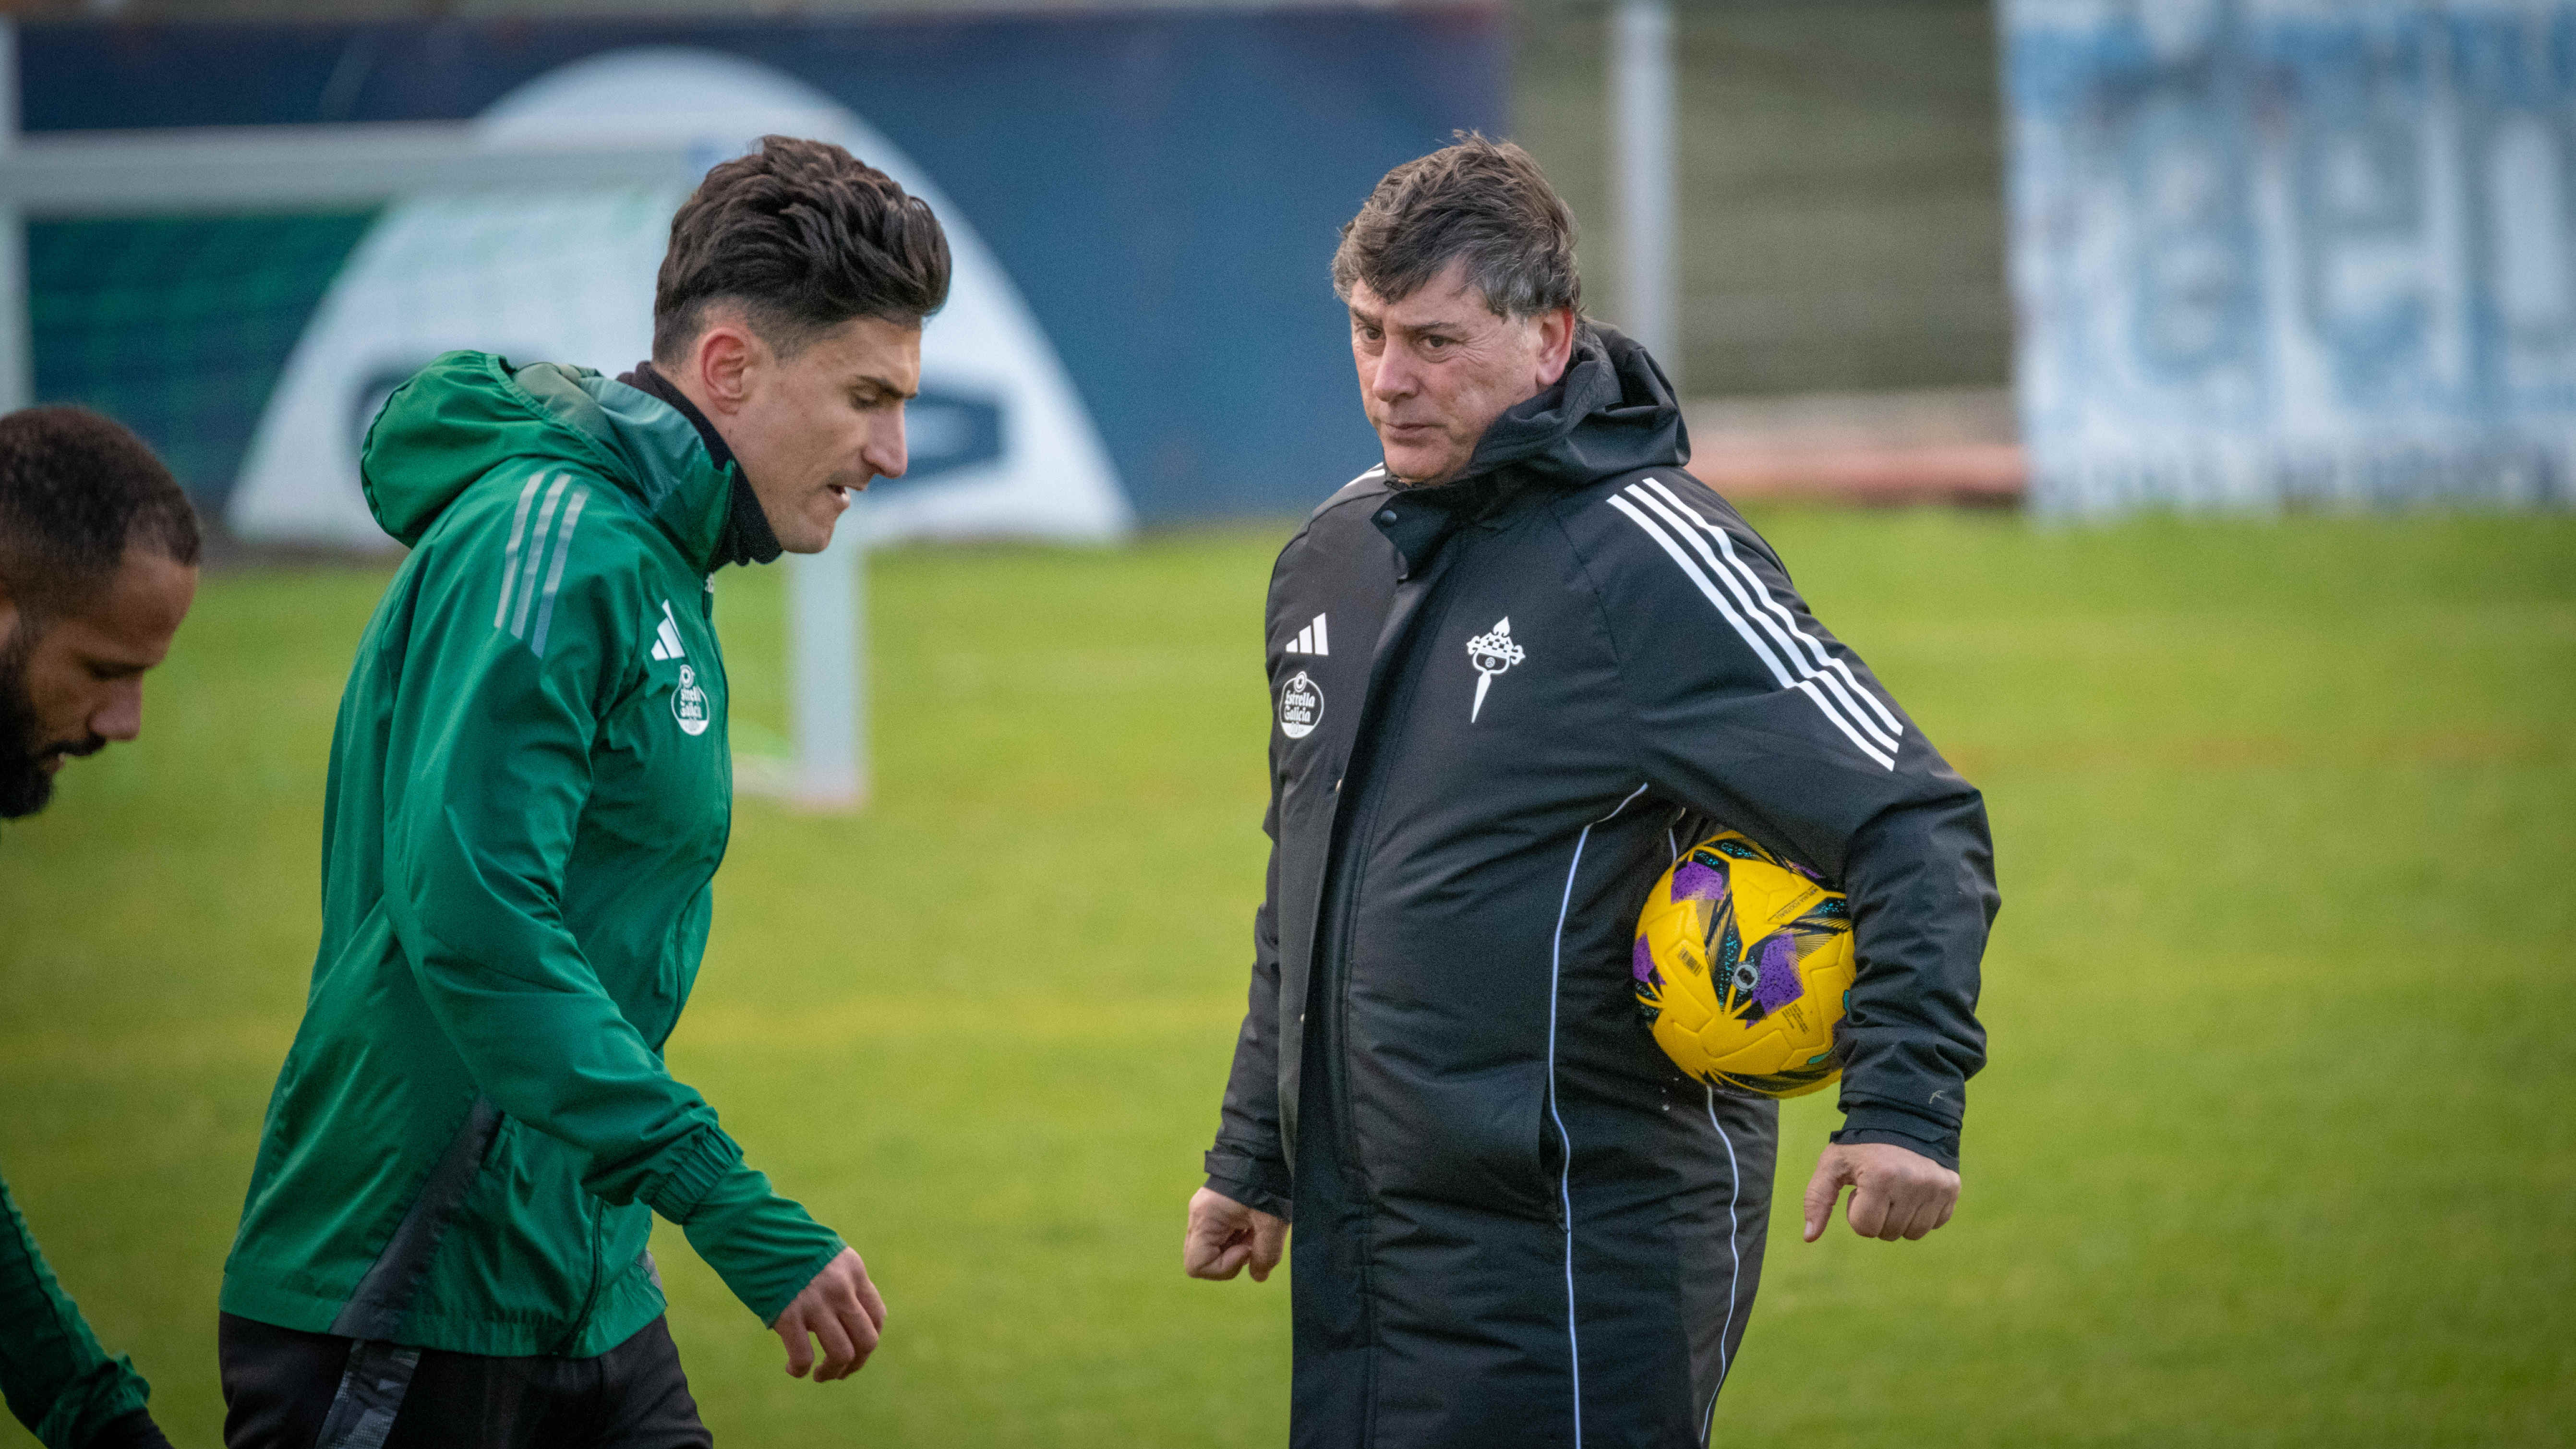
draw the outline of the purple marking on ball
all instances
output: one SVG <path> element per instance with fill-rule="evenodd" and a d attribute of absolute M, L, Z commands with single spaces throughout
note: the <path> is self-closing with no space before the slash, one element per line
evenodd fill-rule
<path fill-rule="evenodd" d="M 1671 900 L 1713 900 L 1723 898 L 1727 892 L 1727 877 L 1723 872 L 1691 860 L 1679 866 L 1672 874 Z"/>
<path fill-rule="evenodd" d="M 1632 974 L 1638 983 L 1643 984 L 1655 979 L 1656 971 L 1655 963 L 1646 937 L 1641 935 L 1636 938 L 1632 955 Z"/>
<path fill-rule="evenodd" d="M 1794 941 L 1789 933 L 1781 932 L 1766 938 L 1756 947 L 1760 976 L 1753 995 L 1757 1004 L 1767 1014 L 1799 999 L 1804 994 L 1804 984 L 1799 975 Z"/>

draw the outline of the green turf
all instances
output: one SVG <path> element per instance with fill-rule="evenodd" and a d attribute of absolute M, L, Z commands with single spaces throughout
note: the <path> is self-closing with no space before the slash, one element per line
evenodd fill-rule
<path fill-rule="evenodd" d="M 1995 1064 L 1973 1087 L 1961 1215 L 1925 1244 L 1799 1243 L 1791 1213 L 1776 1214 L 1770 1275 L 1717 1431 L 1734 1445 L 2565 1444 L 2576 1408 L 2576 780 L 2576 520 L 2420 517 L 2041 530 L 1996 517 L 1788 514 L 1763 519 L 1809 594 L 1992 800 L 2006 905 L 1986 971 Z M 670 1054 L 762 1164 L 866 1253 L 893 1306 L 887 1347 L 855 1383 L 820 1388 L 786 1379 L 771 1341 L 667 1232 L 659 1248 L 697 1393 L 724 1444 L 1271 1446 L 1285 1438 L 1285 1289 L 1188 1283 L 1177 1271 L 1178 1228 L 1240 1013 L 1259 854 L 1264 698 L 1255 643 L 1269 532 L 1166 537 L 1129 552 L 908 551 L 875 566 L 880 797 L 865 815 L 823 820 L 748 801 L 739 812 L 707 970 Z M 0 834 L 0 1167 L 104 1336 L 144 1366 L 183 1445 L 216 1442 L 212 1301 L 268 1084 L 295 1023 L 312 947 L 322 767 L 338 685 L 382 575 L 318 569 L 218 575 L 151 690 L 146 740 L 69 769 L 53 812 Z M 741 715 L 777 725 L 778 579 L 727 576 L 720 606 Z M 1795 1196 L 1831 1113 L 1811 1097 L 1788 1111 L 1781 1192 Z"/>

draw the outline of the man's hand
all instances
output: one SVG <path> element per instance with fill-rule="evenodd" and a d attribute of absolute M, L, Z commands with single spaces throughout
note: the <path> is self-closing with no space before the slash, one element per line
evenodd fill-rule
<path fill-rule="evenodd" d="M 845 1378 L 860 1368 L 878 1345 L 887 1310 L 856 1251 L 845 1248 L 791 1302 L 771 1326 L 786 1345 L 788 1374 L 803 1378 L 810 1368 L 817 1383 Z M 817 1368 L 809 1335 L 822 1344 L 823 1360 Z"/>
<path fill-rule="evenodd" d="M 1950 1220 L 1960 1191 L 1960 1175 L 1908 1149 L 1886 1144 L 1827 1145 L 1804 1195 L 1804 1241 L 1816 1242 L 1826 1230 L 1843 1186 L 1854 1187 L 1846 1219 L 1857 1234 L 1886 1241 L 1918 1240 Z"/>
<path fill-rule="evenodd" d="M 1285 1219 L 1251 1208 L 1202 1186 L 1190 1200 L 1184 1246 L 1184 1267 L 1190 1277 L 1220 1281 L 1233 1279 L 1248 1264 L 1255 1282 L 1265 1281 L 1282 1258 L 1289 1226 Z"/>

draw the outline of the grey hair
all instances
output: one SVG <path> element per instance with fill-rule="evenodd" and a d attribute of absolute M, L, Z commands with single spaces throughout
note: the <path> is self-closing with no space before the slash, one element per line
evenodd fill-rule
<path fill-rule="evenodd" d="M 1455 261 L 1464 260 L 1466 277 L 1497 316 L 1526 317 L 1567 307 L 1581 314 L 1581 285 L 1576 256 L 1577 228 L 1570 212 L 1529 153 L 1511 142 L 1496 143 L 1473 131 L 1459 131 L 1453 144 L 1388 171 L 1343 232 L 1331 266 L 1335 292 L 1346 304 L 1360 282 L 1391 303 L 1411 295 Z"/>

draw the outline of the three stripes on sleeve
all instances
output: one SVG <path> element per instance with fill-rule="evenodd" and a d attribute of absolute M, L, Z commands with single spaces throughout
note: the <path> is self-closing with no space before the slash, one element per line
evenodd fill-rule
<path fill-rule="evenodd" d="M 568 503 L 564 497 L 574 475 L 566 471 L 549 477 L 542 472 L 531 477 L 521 492 L 506 549 L 494 626 L 524 640 L 535 655 L 542 658 L 571 542 L 589 493 L 588 487 L 573 488 Z M 537 513 L 533 530 L 528 526 L 533 504 Z"/>
<path fill-rule="evenodd" d="M 1635 523 L 1684 573 L 1770 673 L 1781 689 L 1795 689 L 1806 695 L 1826 720 L 1861 752 L 1884 769 L 1893 770 L 1904 728 L 1893 713 L 1783 605 L 1738 554 L 1729 534 L 1694 511 L 1661 480 L 1649 476 L 1611 496 L 1608 502 Z"/>

